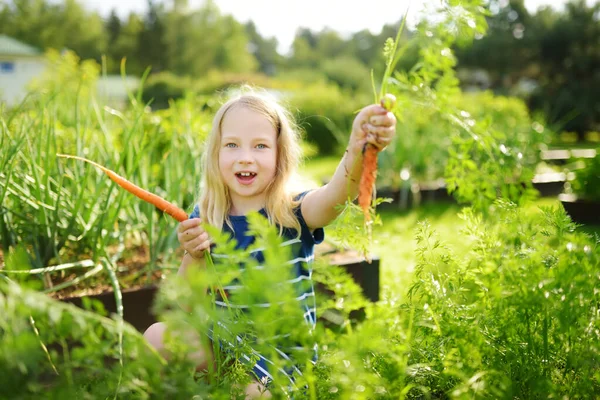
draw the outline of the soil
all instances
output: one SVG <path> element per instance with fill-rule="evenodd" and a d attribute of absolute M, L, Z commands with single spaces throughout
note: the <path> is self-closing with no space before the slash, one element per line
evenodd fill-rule
<path fill-rule="evenodd" d="M 149 286 L 154 285 L 176 271 L 169 269 L 162 269 L 158 268 L 151 271 L 148 270 L 150 259 L 148 248 L 142 245 L 129 247 L 124 253 L 120 260 L 117 261 L 117 270 L 116 275 L 122 290 L 133 290 Z M 58 299 L 62 299 L 77 296 L 90 296 L 113 291 L 112 284 L 106 279 L 106 275 L 101 272 L 98 275 L 100 279 L 95 281 L 94 285 L 90 285 L 90 279 L 57 292 L 49 294 L 50 296 Z M 54 285 L 71 280 L 79 274 L 72 273 L 57 277 L 53 277 L 52 281 Z M 176 253 L 175 259 L 180 259 L 183 255 L 183 251 L 179 249 Z M 155 264 L 161 265 L 160 258 Z"/>
<path fill-rule="evenodd" d="M 154 285 L 177 271 L 171 269 L 156 269 L 152 271 L 146 271 L 150 261 L 148 247 L 141 245 L 129 247 L 117 263 L 117 277 L 121 286 L 121 290 L 131 290 Z M 77 296 L 89 296 L 114 291 L 104 272 L 100 272 L 95 276 L 85 280 L 80 283 L 50 294 L 51 298 L 64 299 Z M 327 242 L 325 242 L 315 247 L 315 257 L 319 259 L 326 259 L 329 263 L 341 265 L 359 261 L 364 259 L 359 252 L 351 250 L 341 250 Z M 74 269 L 55 272 L 49 275 L 51 284 L 55 286 L 73 279 L 82 274 L 83 269 Z M 4 266 L 4 255 L 0 249 L 0 271 Z M 184 256 L 182 249 L 178 249 L 174 258 L 179 259 Z M 161 264 L 160 259 L 157 264 Z"/>

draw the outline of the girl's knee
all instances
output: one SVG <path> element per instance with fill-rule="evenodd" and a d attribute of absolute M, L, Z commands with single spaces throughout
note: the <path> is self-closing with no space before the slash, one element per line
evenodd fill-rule
<path fill-rule="evenodd" d="M 265 386 L 260 383 L 255 381 L 248 385 L 245 389 L 245 395 L 246 400 L 255 399 L 269 399 L 272 397 L 270 392 Z"/>
<path fill-rule="evenodd" d="M 166 327 L 164 323 L 159 322 L 152 325 L 144 332 L 143 336 L 160 354 L 164 356 L 163 351 L 164 353 L 164 343 L 163 338 Z"/>
<path fill-rule="evenodd" d="M 197 365 L 197 370 L 202 370 L 206 369 L 209 358 L 201 343 L 197 334 L 189 331 L 177 332 L 177 335 L 183 340 L 192 345 L 193 351 L 186 355 L 188 359 Z M 165 338 L 166 324 L 158 322 L 152 325 L 144 332 L 143 337 L 166 359 L 168 359 L 168 352 L 164 345 Z"/>

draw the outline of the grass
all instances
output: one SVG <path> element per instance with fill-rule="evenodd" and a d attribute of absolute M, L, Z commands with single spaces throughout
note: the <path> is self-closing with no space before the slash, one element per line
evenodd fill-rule
<path fill-rule="evenodd" d="M 383 223 L 374 230 L 374 238 L 373 251 L 380 257 L 382 268 L 382 293 L 401 298 L 405 294 L 412 279 L 412 274 L 415 268 L 416 250 L 415 232 L 419 221 L 427 221 L 435 231 L 441 241 L 449 246 L 456 254 L 460 255 L 468 250 L 469 243 L 465 240 L 465 236 L 460 234 L 460 230 L 464 227 L 464 222 L 457 216 L 461 209 L 460 205 L 449 203 L 426 204 L 418 208 L 406 211 L 393 211 L 387 210 L 380 213 Z M 554 198 L 541 198 L 525 208 L 530 212 L 537 212 L 542 206 L 559 206 L 560 202 Z M 591 235 L 600 235 L 600 226 L 582 226 L 578 229 Z"/>
<path fill-rule="evenodd" d="M 320 157 L 317 156 L 306 158 L 300 169 L 300 173 L 302 176 L 315 182 L 321 184 L 329 180 L 334 173 L 341 159 L 341 156 L 333 155 Z"/>

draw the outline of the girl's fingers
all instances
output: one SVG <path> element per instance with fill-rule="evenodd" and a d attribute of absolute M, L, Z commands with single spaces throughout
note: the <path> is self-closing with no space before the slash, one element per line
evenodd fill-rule
<path fill-rule="evenodd" d="M 210 243 L 209 241 L 205 241 L 200 244 L 196 246 L 190 251 L 187 251 L 195 258 L 199 258 L 203 256 L 204 255 L 204 251 L 208 250 L 210 247 Z"/>
<path fill-rule="evenodd" d="M 368 135 L 374 135 L 382 137 L 392 137 L 395 133 L 395 131 L 394 127 L 384 126 L 375 126 L 370 124 L 366 124 L 364 128 Z"/>
<path fill-rule="evenodd" d="M 198 227 L 201 223 L 203 221 L 199 218 L 194 218 L 192 219 L 185 220 L 181 222 L 180 222 L 177 228 L 177 233 L 182 233 L 187 230 L 194 227 Z"/>
<path fill-rule="evenodd" d="M 370 134 L 367 137 L 367 142 L 372 144 L 381 150 L 382 149 L 389 145 L 392 139 L 391 137 L 381 136 Z"/>
<path fill-rule="evenodd" d="M 369 121 L 368 121 L 370 125 L 377 126 L 391 127 L 397 122 L 393 113 L 388 112 L 384 115 L 372 115 L 369 117 Z"/>

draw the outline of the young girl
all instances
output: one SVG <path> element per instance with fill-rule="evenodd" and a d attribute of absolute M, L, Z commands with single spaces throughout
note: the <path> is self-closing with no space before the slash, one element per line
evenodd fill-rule
<path fill-rule="evenodd" d="M 184 274 L 188 268 L 205 268 L 204 253 L 210 251 L 211 239 L 200 223 L 220 227 L 233 236 L 239 248 L 246 249 L 255 239 L 247 234 L 248 223 L 245 216 L 252 211 L 258 211 L 277 227 L 286 244 L 293 244 L 291 265 L 296 277 L 310 283 L 309 287 L 298 300 L 309 328 L 316 324 L 316 314 L 310 264 L 313 258 L 314 246 L 324 239 L 323 228 L 339 215 L 336 207 L 357 196 L 362 166 L 362 151 L 366 143 L 370 143 L 381 150 L 387 146 L 395 135 L 395 116 L 378 105 L 370 105 L 362 109 L 354 120 L 347 150 L 330 182 L 320 188 L 295 194 L 288 187 L 300 160 L 300 135 L 293 127 L 289 113 L 270 97 L 255 92 L 240 95 L 226 102 L 216 113 L 203 156 L 202 192 L 199 201 L 189 219 L 177 226 L 178 238 L 185 252 L 178 274 Z M 248 396 L 253 397 L 264 391 L 263 385 L 272 379 L 269 369 L 270 360 L 259 355 L 259 361 L 252 367 L 258 381 L 246 388 Z M 166 326 L 157 322 L 143 334 L 158 351 L 163 351 L 163 334 Z M 198 349 L 194 359 L 204 367 L 210 361 L 210 353 Z M 253 254 L 260 259 L 261 254 Z"/>

